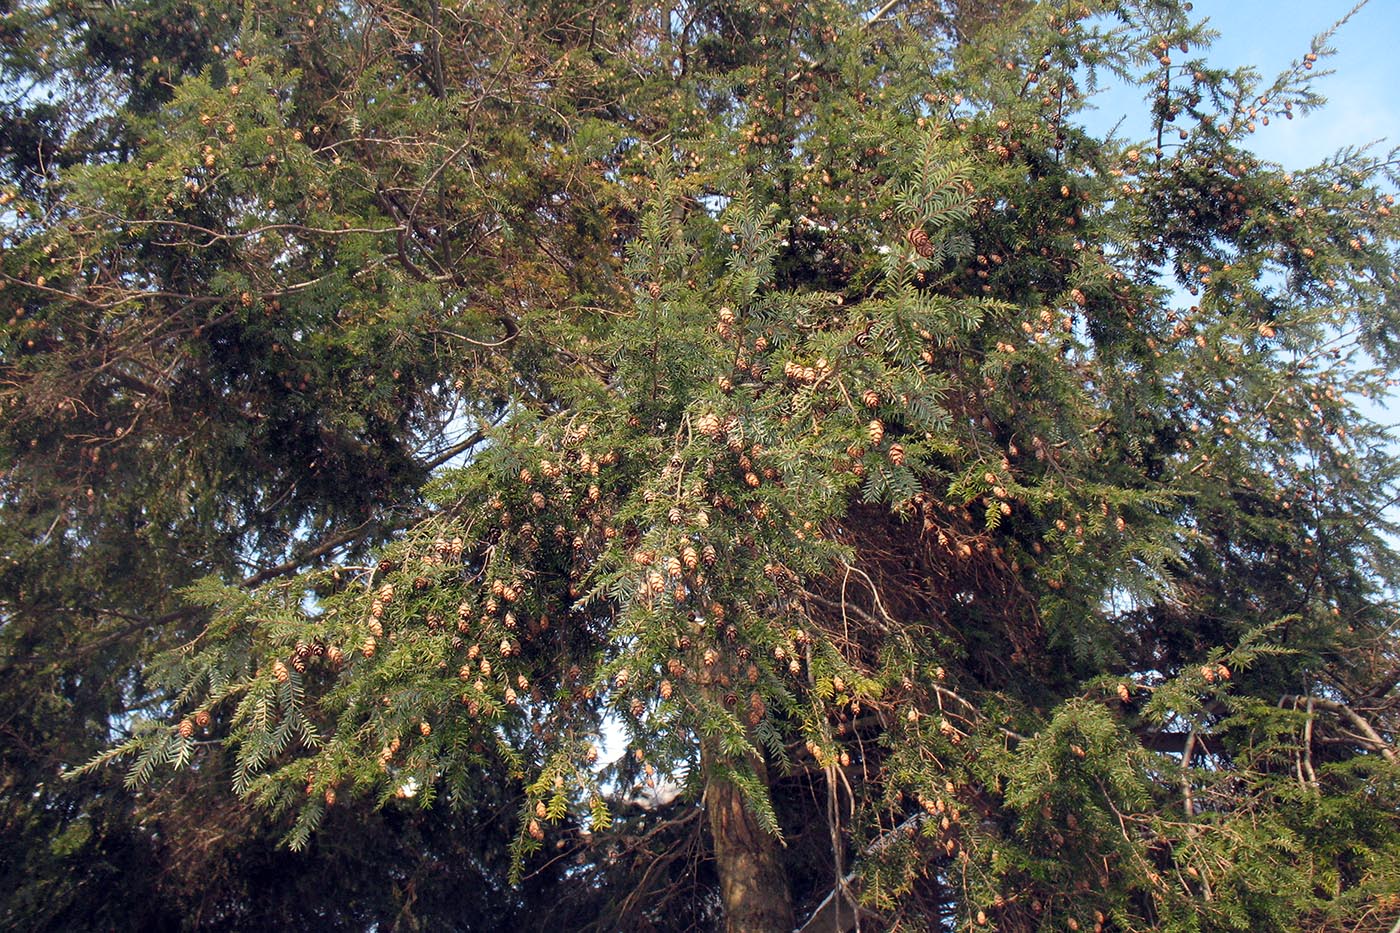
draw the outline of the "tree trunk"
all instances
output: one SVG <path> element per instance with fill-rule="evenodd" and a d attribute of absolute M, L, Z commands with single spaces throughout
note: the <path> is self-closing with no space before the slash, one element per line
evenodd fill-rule
<path fill-rule="evenodd" d="M 760 826 L 746 806 L 740 788 L 711 772 L 705 802 L 719 878 L 727 933 L 791 933 L 795 925 L 787 879 L 779 857 L 777 840 Z M 761 779 L 767 777 L 762 762 L 752 758 L 750 763 Z"/>

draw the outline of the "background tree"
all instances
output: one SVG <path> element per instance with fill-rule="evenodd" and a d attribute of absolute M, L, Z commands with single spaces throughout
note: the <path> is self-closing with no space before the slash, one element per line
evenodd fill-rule
<path fill-rule="evenodd" d="M 1172 2 L 1023 6 L 999 18 L 890 7 L 875 16 L 835 3 L 763 4 L 192 8 L 189 46 L 93 57 L 109 95 L 32 118 L 47 142 L 14 146 L 5 246 L 5 681 L 16 702 L 53 682 L 54 706 L 13 720 L 5 802 L 40 878 L 82 854 L 150 852 L 187 872 L 152 925 L 304 917 L 348 927 L 420 921 L 469 929 L 540 926 L 765 929 L 853 927 L 857 899 L 869 926 L 1044 928 L 1384 929 L 1397 881 L 1393 568 L 1384 519 L 1396 464 L 1356 400 L 1389 388 L 1395 277 L 1388 160 L 1360 150 L 1293 177 L 1247 153 L 1254 123 L 1312 106 L 1309 57 L 1272 86 L 1207 66 L 1202 29 Z M 264 893 L 270 826 L 227 803 L 213 809 L 226 836 L 203 841 L 175 798 L 228 780 L 316 861 Z M 1128 144 L 1093 137 L 1075 124 L 1086 90 L 1104 69 L 1142 80 L 1155 138 Z M 62 87 L 98 26 L 68 8 L 25 12 L 52 21 L 53 48 L 10 52 L 7 73 Z M 101 768 L 57 783 L 115 729 L 139 797 L 117 793 Z M 313 873 L 342 867 L 374 877 L 353 906 Z M 603 771 L 596 760 L 606 731 L 624 731 L 628 755 Z M 189 889 L 213 872 L 220 893 L 192 914 Z M 15 897 L 10 914 L 30 924 L 61 922 Z M 378 800 L 379 820 L 346 818 L 352 798 Z M 681 791 L 631 797 L 627 788 L 671 780 Z M 476 904 L 447 899 L 463 878 L 484 894 Z"/>
<path fill-rule="evenodd" d="M 162 899 L 128 884 L 136 910 L 115 902 L 105 862 L 197 865 L 205 878 L 227 874 L 229 846 L 202 853 L 198 838 L 175 837 L 190 852 L 163 856 L 131 799 L 111 787 L 55 782 L 58 769 L 103 747 L 128 710 L 160 704 L 139 679 L 140 657 L 197 633 L 200 622 L 175 592 L 211 570 L 253 583 L 309 566 L 329 554 L 352 555 L 407 521 L 425 475 L 472 444 L 472 417 L 495 418 L 503 399 L 491 387 L 465 387 L 479 358 L 463 361 L 460 342 L 497 325 L 484 323 L 450 335 L 420 318 L 441 312 L 412 257 L 441 248 L 421 221 L 388 220 L 398 201 L 421 202 L 402 161 L 419 155 L 394 142 L 372 157 L 391 167 L 362 177 L 367 189 L 331 177 L 345 161 L 327 149 L 296 146 L 302 130 L 286 130 L 300 167 L 269 141 L 268 128 L 304 111 L 325 114 L 324 136 L 375 149 L 373 138 L 330 127 L 360 115 L 335 111 L 327 97 L 359 87 L 419 86 L 424 71 L 380 19 L 324 23 L 317 34 L 297 15 L 258 40 L 278 54 L 257 63 L 245 49 L 229 54 L 244 12 L 239 7 L 133 8 L 111 15 L 62 6 L 15 10 L 7 63 L 16 135 L 44 123 L 44 142 L 6 141 L 12 155 L 6 269 L 30 277 L 6 316 L 5 684 L 11 692 L 6 802 L 33 842 L 14 847 L 15 922 L 66 925 L 107 905 L 115 918 L 138 916 Z M 372 68 L 346 59 L 354 26 L 377 30 L 387 57 Z M 261 877 L 259 900 L 247 903 L 248 881 L 231 880 L 220 909 L 240 920 L 274 898 Z M 267 847 L 277 837 L 221 806 L 224 836 Z M 390 921 L 409 903 L 420 918 L 429 898 L 370 885 L 361 890 L 383 890 L 380 919 Z M 301 68 L 295 99 L 273 100 L 267 72 Z M 178 56 L 166 40 L 196 18 L 194 50 Z M 525 72 L 509 86 L 496 82 L 492 106 L 512 110 Z M 380 235 L 331 218 L 365 212 L 384 219 Z M 307 906 L 305 886 L 286 895 L 312 914 L 338 906 L 334 892 Z M 184 891 L 167 891 L 167 925 L 187 910 Z M 421 856 L 404 847 L 393 872 L 412 878 Z M 219 85 L 219 107 L 195 115 L 190 94 L 211 96 Z M 543 196 L 544 184 L 519 188 L 522 204 Z M 161 122 L 176 111 L 191 119 L 183 132 Z M 386 289 L 403 297 L 356 304 L 353 295 L 382 295 Z M 91 184 L 80 197 L 67 187 L 86 172 Z M 460 223 L 451 235 L 468 242 L 480 233 Z M 326 202 L 331 188 L 351 196 L 337 207 Z M 216 112 L 222 137 L 207 139 Z M 87 892 L 56 893 L 76 883 Z"/>

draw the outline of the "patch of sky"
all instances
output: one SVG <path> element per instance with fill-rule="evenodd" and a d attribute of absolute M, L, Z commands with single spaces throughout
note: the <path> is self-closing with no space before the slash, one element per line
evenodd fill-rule
<path fill-rule="evenodd" d="M 1219 34 L 1203 54 L 1211 66 L 1232 70 L 1249 67 L 1260 76 L 1261 87 L 1267 87 L 1275 76 L 1294 68 L 1315 48 L 1314 37 L 1327 35 L 1323 47 L 1330 50 L 1311 68 L 1314 89 L 1327 99 L 1324 107 L 1256 127 L 1247 144 L 1259 158 L 1295 172 L 1336 159 L 1343 150 L 1370 145 L 1378 153 L 1400 141 L 1400 108 L 1393 90 L 1400 85 L 1400 56 L 1394 55 L 1394 41 L 1400 37 L 1400 3 L 1372 0 L 1355 5 L 1339 0 L 1196 0 L 1192 13 Z M 1090 132 L 1148 145 L 1153 135 L 1150 106 L 1143 100 L 1144 90 L 1100 70 L 1100 86 L 1080 120 Z M 1356 398 L 1360 411 L 1380 425 L 1395 429 L 1398 397 Z M 1174 290 L 1185 304 L 1192 303 L 1178 285 Z"/>

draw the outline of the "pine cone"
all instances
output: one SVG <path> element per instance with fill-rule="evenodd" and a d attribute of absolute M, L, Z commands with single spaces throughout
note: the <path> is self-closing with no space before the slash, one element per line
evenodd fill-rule
<path fill-rule="evenodd" d="M 925 230 L 920 227 L 915 227 L 908 232 L 907 239 L 921 257 L 926 258 L 930 257 L 934 251 L 934 246 Z"/>

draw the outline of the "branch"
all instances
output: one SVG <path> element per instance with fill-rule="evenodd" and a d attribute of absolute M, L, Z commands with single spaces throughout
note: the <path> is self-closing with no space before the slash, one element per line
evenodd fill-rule
<path fill-rule="evenodd" d="M 1181 787 L 1183 796 L 1183 805 L 1186 817 L 1191 820 L 1195 814 L 1195 809 L 1191 783 L 1190 769 L 1195 746 L 1197 741 L 1197 731 L 1192 727 L 1187 737 L 1182 753 Z"/>
<path fill-rule="evenodd" d="M 874 25 L 899 4 L 902 0 L 888 0 L 881 8 L 872 15 L 870 19 L 865 22 L 864 28 L 868 28 Z"/>
<path fill-rule="evenodd" d="M 485 435 L 482 431 L 478 430 L 464 440 L 441 451 L 424 463 L 425 469 L 430 472 L 462 453 L 475 446 L 483 440 Z"/>
<path fill-rule="evenodd" d="M 857 872 L 853 870 L 841 879 L 839 883 L 814 910 L 807 921 L 794 933 L 844 933 L 857 928 L 860 914 L 867 912 L 856 903 L 849 892 L 857 878 Z M 873 841 L 862 850 L 862 857 L 877 854 L 891 845 L 901 835 L 915 830 L 928 818 L 926 813 L 919 811 Z"/>
<path fill-rule="evenodd" d="M 185 606 L 152 618 L 128 614 L 118 610 L 92 606 L 63 607 L 58 611 L 87 612 L 97 615 L 105 615 L 122 620 L 123 624 L 105 633 L 95 640 L 73 649 L 70 653 L 76 657 L 88 655 L 149 628 L 158 628 L 175 621 L 193 616 L 199 612 L 198 607 Z M 367 522 L 339 534 L 326 538 L 316 545 L 281 563 L 260 570 L 239 581 L 241 586 L 254 587 L 275 578 L 296 572 L 300 567 L 325 555 L 338 548 L 370 533 L 372 523 Z M 400 527 L 402 523 L 396 523 L 385 530 L 391 530 Z"/>
<path fill-rule="evenodd" d="M 971 721 L 976 721 L 983 718 L 980 709 L 970 701 L 951 689 L 937 684 L 931 684 L 932 690 L 939 696 L 950 698 L 958 703 L 971 713 Z M 1005 737 L 1018 742 L 1027 742 L 1027 737 L 1003 726 L 997 726 L 998 732 Z"/>
<path fill-rule="evenodd" d="M 1365 698 L 1379 700 L 1395 688 L 1400 682 L 1400 667 L 1397 667 L 1379 678 L 1371 688 L 1365 693 Z"/>
<path fill-rule="evenodd" d="M 1307 703 L 1307 718 L 1304 731 L 1303 750 L 1301 765 L 1307 784 L 1315 790 L 1319 787 L 1316 774 L 1312 761 L 1313 727 L 1316 703 L 1315 698 L 1309 696 Z"/>
<path fill-rule="evenodd" d="M 342 546 L 363 537 L 369 533 L 373 522 L 366 522 L 351 529 L 324 539 L 318 544 L 283 562 L 263 569 L 241 580 L 240 584 L 245 587 L 254 587 L 271 579 L 293 573 L 305 564 L 320 558 Z"/>
<path fill-rule="evenodd" d="M 1183 750 L 1190 735 L 1194 730 L 1187 731 L 1161 730 L 1149 727 L 1141 726 L 1132 730 L 1134 735 L 1144 749 L 1160 753 L 1178 755 L 1183 754 Z M 1205 737 L 1196 732 L 1195 744 L 1209 755 L 1209 749 L 1206 745 Z"/>
<path fill-rule="evenodd" d="M 1395 751 L 1370 724 L 1366 719 L 1346 704 L 1316 697 L 1291 696 L 1284 699 L 1296 703 L 1306 702 L 1317 708 L 1324 709 L 1342 716 L 1352 723 L 1364 737 L 1365 743 L 1380 753 L 1388 762 L 1395 763 L 1397 759 Z"/>
<path fill-rule="evenodd" d="M 241 586 L 251 588 L 276 578 L 294 573 L 303 566 L 371 533 L 375 522 L 366 522 L 337 534 L 329 536 L 313 546 L 282 562 L 259 570 L 239 581 Z M 79 607 L 72 610 L 112 616 L 123 620 L 126 624 L 105 635 L 98 641 L 79 649 L 81 653 L 104 647 L 111 642 L 119 640 L 147 627 L 158 626 L 192 615 L 198 610 L 193 607 L 184 607 L 150 619 L 100 607 Z M 478 431 L 462 441 L 441 451 L 424 465 L 430 471 L 480 442 L 484 437 L 483 432 Z M 404 522 L 396 522 L 386 526 L 380 526 L 382 530 L 397 530 Z"/>
<path fill-rule="evenodd" d="M 319 543 L 279 564 L 262 569 L 240 581 L 244 587 L 253 587 L 277 577 L 293 573 L 305 564 L 318 559 L 344 545 L 366 536 L 372 530 L 373 522 L 365 522 L 355 527 L 324 539 Z M 484 439 L 484 433 L 478 430 L 463 440 L 439 452 L 423 464 L 429 472 L 476 445 Z M 401 521 L 388 526 L 383 526 L 385 530 L 395 530 L 403 525 Z"/>

